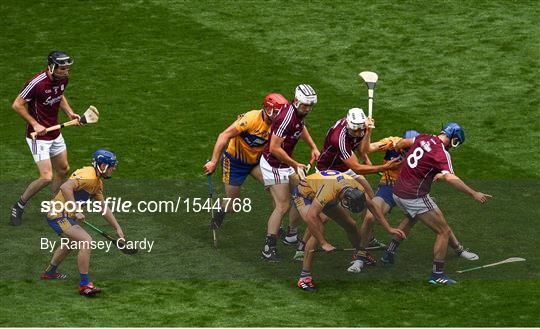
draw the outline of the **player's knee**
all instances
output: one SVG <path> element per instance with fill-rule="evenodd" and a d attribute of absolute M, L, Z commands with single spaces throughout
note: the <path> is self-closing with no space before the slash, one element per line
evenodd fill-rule
<path fill-rule="evenodd" d="M 439 230 L 438 234 L 443 236 L 448 237 L 451 235 L 451 230 L 449 226 L 448 225 L 444 225 L 439 228 Z"/>
<path fill-rule="evenodd" d="M 68 164 L 65 164 L 55 169 L 57 174 L 62 177 L 65 177 L 69 171 L 70 168 Z"/>
<path fill-rule="evenodd" d="M 370 212 L 368 212 L 365 217 L 364 219 L 364 223 L 365 222 L 369 224 L 373 222 L 375 218 L 374 217 L 372 213 Z"/>
<path fill-rule="evenodd" d="M 280 203 L 276 204 L 276 209 L 281 215 L 285 215 L 290 208 L 290 203 L 286 202 L 282 203 Z"/>
<path fill-rule="evenodd" d="M 39 180 L 43 182 L 46 185 L 50 184 L 52 182 L 52 178 L 53 178 L 52 172 L 47 172 L 43 173 L 40 173 Z"/>
<path fill-rule="evenodd" d="M 87 249 L 91 250 L 91 248 L 90 246 L 92 245 L 93 239 L 92 237 L 88 235 L 82 241 L 85 243 L 81 244 L 81 249 Z"/>
<path fill-rule="evenodd" d="M 39 170 L 39 179 L 41 180 L 48 181 L 49 184 L 51 182 L 53 177 L 53 173 L 51 169 L 49 168 L 38 168 Z"/>

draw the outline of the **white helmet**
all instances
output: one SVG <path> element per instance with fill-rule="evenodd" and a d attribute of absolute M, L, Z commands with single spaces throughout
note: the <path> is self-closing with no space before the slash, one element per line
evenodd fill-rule
<path fill-rule="evenodd" d="M 346 119 L 347 123 L 347 127 L 352 130 L 364 129 L 364 127 L 366 120 L 366 116 L 363 110 L 359 108 L 353 108 L 348 111 L 348 113 Z"/>
<path fill-rule="evenodd" d="M 310 85 L 306 84 L 301 84 L 296 87 L 295 92 L 295 96 L 296 102 L 295 107 L 297 107 L 300 105 L 297 103 L 308 105 L 315 105 L 317 102 L 317 95 L 315 91 Z"/>

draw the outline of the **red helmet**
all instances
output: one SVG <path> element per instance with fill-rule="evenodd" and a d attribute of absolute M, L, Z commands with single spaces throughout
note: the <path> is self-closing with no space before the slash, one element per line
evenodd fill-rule
<path fill-rule="evenodd" d="M 282 95 L 278 93 L 272 93 L 267 95 L 264 99 L 263 104 L 263 108 L 265 112 L 270 118 L 274 118 L 274 109 L 280 109 L 280 108 L 288 103 L 287 99 Z"/>

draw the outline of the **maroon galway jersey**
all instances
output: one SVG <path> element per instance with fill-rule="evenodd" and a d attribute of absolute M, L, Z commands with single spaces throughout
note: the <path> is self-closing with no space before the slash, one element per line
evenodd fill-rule
<path fill-rule="evenodd" d="M 414 143 L 406 154 L 401 169 L 400 174 L 394 186 L 394 194 L 403 199 L 414 199 L 422 197 L 428 194 L 430 190 L 432 182 L 436 174 L 441 173 L 453 173 L 453 171 L 450 154 L 446 151 L 442 142 L 437 136 L 423 134 L 416 137 Z"/>
<path fill-rule="evenodd" d="M 348 134 L 346 118 L 339 119 L 334 126 L 330 128 L 326 136 L 324 145 L 317 163 L 317 168 L 319 171 L 328 170 L 336 170 L 342 172 L 346 171 L 350 168 L 342 161 L 349 158 L 353 155 L 353 151 L 359 146 L 363 138 L 363 135 L 359 137 L 353 137 Z"/>
<path fill-rule="evenodd" d="M 45 70 L 37 74 L 26 83 L 19 96 L 27 101 L 28 108 L 28 112 L 38 123 L 47 128 L 58 124 L 58 113 L 62 96 L 68 84 L 68 79 L 53 81 L 49 78 Z M 38 136 L 37 139 L 44 140 L 52 140 L 56 138 L 60 135 L 60 130 L 48 132 L 45 136 Z M 26 136 L 31 139 L 30 134 L 34 131 L 32 126 L 27 123 L 26 132 Z"/>
<path fill-rule="evenodd" d="M 272 120 L 270 137 L 263 151 L 263 155 L 268 163 L 275 168 L 289 168 L 287 164 L 282 162 L 270 153 L 269 148 L 271 140 L 274 135 L 285 139 L 284 140 L 281 146 L 286 153 L 291 157 L 295 146 L 296 145 L 304 127 L 304 118 L 297 115 L 296 109 L 290 104 L 285 104 L 282 108 L 277 116 Z"/>

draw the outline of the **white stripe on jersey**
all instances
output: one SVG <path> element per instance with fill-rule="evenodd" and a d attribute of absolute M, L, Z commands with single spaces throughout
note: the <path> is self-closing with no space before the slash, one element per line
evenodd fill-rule
<path fill-rule="evenodd" d="M 343 127 L 340 133 L 339 138 L 339 146 L 343 159 L 343 160 L 347 159 L 352 156 L 351 155 L 346 149 L 345 145 L 346 139 L 346 127 Z"/>
<path fill-rule="evenodd" d="M 46 72 L 44 72 L 33 79 L 32 79 L 25 89 L 20 93 L 21 98 L 26 99 L 26 97 L 36 84 L 45 79 L 47 76 Z"/>
<path fill-rule="evenodd" d="M 441 148 L 442 147 L 447 159 L 448 165 L 449 165 L 450 173 L 454 173 L 452 165 L 451 158 L 450 154 L 445 150 L 447 149 L 445 149 L 443 144 L 441 144 Z"/>
<path fill-rule="evenodd" d="M 289 110 L 285 117 L 285 118 L 282 123 L 278 129 L 275 134 L 280 137 L 284 137 L 282 135 L 285 129 L 290 122 L 294 111 L 295 110 L 290 108 L 292 107 L 289 107 Z"/>

